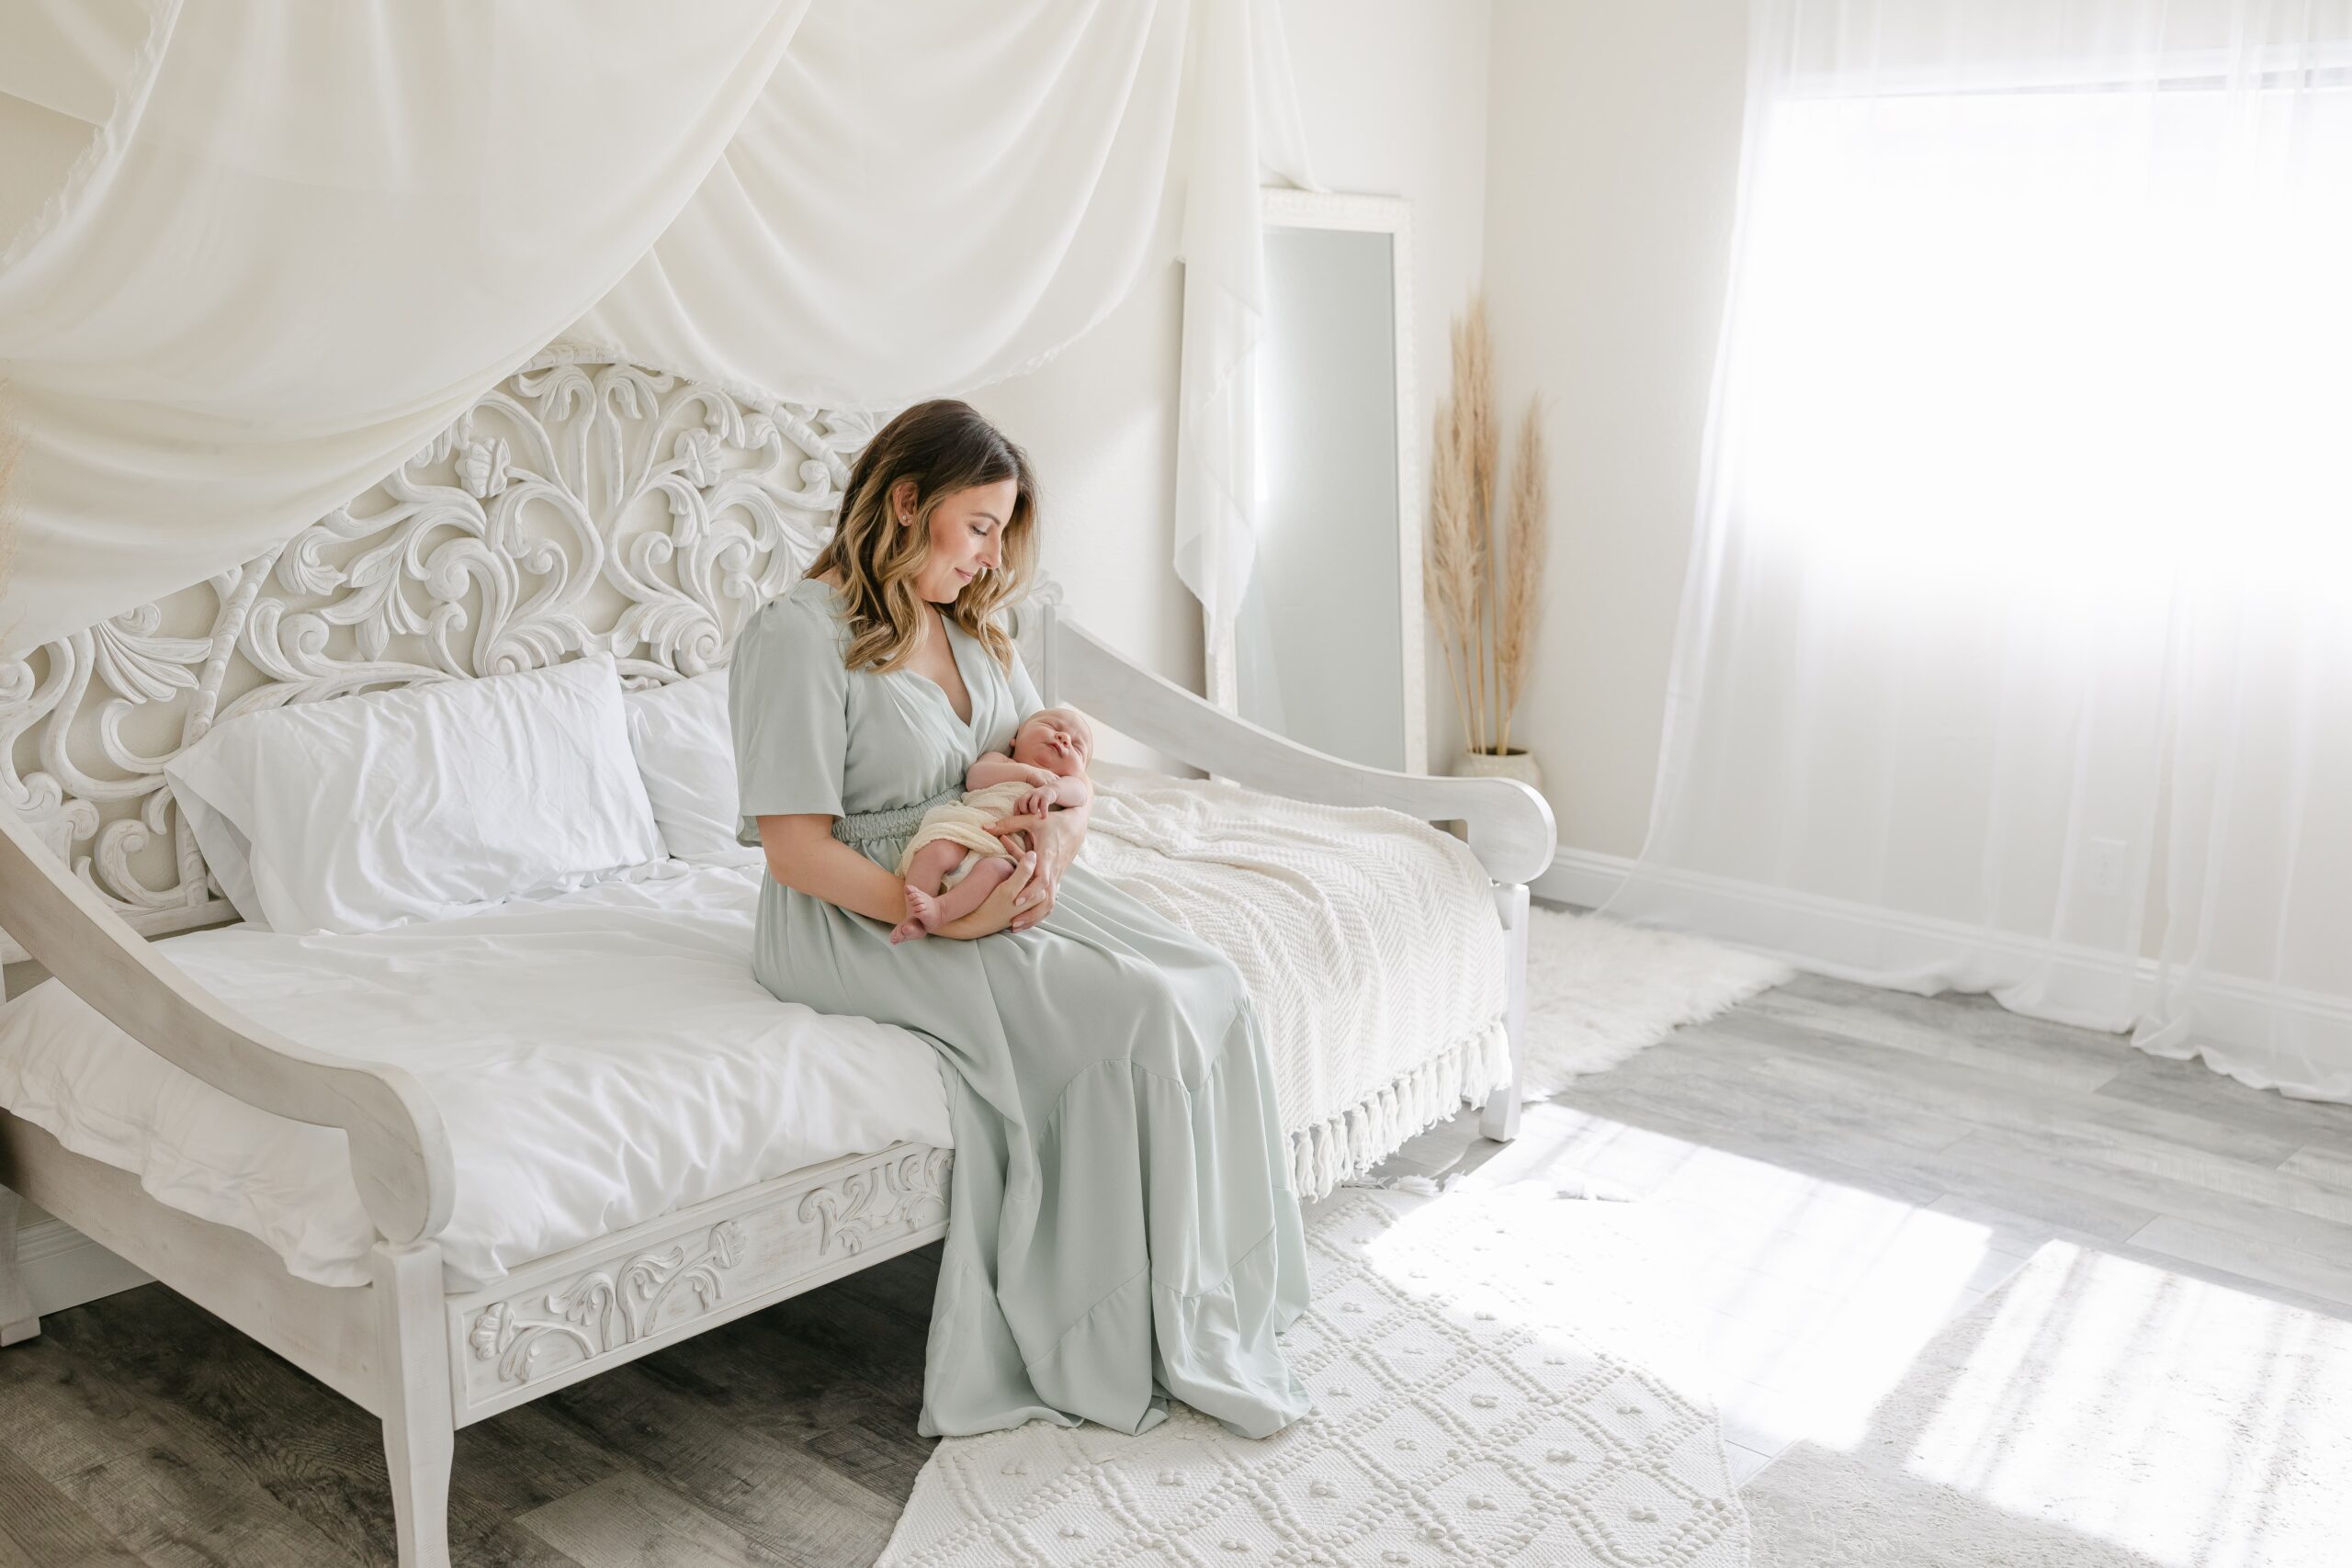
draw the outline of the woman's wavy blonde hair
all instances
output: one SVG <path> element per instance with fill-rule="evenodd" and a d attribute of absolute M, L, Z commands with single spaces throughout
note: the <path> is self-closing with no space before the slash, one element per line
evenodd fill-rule
<path fill-rule="evenodd" d="M 1025 454 L 967 402 L 944 398 L 912 405 L 888 423 L 861 452 L 848 479 L 835 533 L 804 574 L 814 578 L 836 571 L 841 579 L 852 632 L 844 660 L 850 670 L 893 671 L 906 662 L 923 635 L 924 620 L 912 581 L 932 552 L 930 520 L 940 501 L 957 491 L 1012 479 L 1017 494 L 1001 534 L 1001 570 L 981 571 L 942 611 L 1010 670 L 1014 645 L 994 616 L 1025 584 L 1035 561 L 1036 497 L 1031 468 Z M 913 523 L 902 528 L 893 519 L 889 493 L 902 479 L 917 485 Z"/>

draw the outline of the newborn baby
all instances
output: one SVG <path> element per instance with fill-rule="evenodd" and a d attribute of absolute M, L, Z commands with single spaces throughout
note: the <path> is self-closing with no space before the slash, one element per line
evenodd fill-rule
<path fill-rule="evenodd" d="M 1091 747 L 1091 727 L 1082 716 L 1066 708 L 1045 708 L 1032 715 L 1016 731 L 1010 756 L 992 751 L 978 759 L 968 771 L 961 797 L 926 811 L 895 868 L 905 883 L 906 919 L 889 932 L 894 944 L 925 935 L 977 908 L 1016 868 L 1004 842 L 989 830 L 989 825 L 1007 816 L 1041 814 L 1056 807 L 1071 807 L 1089 803 L 1092 791 L 1083 771 Z"/>

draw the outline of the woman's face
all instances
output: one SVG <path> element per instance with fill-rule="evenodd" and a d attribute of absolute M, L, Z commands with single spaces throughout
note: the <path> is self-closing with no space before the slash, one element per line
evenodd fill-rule
<path fill-rule="evenodd" d="M 949 492 L 933 509 L 929 521 L 931 554 L 913 580 L 916 591 L 922 599 L 937 604 L 950 604 L 980 571 L 1002 569 L 1002 530 L 1012 517 L 1018 491 L 1016 480 L 1009 479 Z M 903 479 L 897 488 L 901 498 L 896 500 L 902 525 L 911 526 L 914 484 Z"/>

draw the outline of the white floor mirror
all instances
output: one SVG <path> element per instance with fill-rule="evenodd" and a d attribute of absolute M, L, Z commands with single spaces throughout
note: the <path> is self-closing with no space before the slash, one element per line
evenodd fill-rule
<path fill-rule="evenodd" d="M 1420 520 L 1406 422 L 1411 408 L 1408 209 L 1400 199 L 1351 194 L 1262 191 L 1269 322 L 1257 369 L 1259 536 L 1253 575 L 1229 637 L 1212 636 L 1207 652 L 1208 692 L 1222 706 L 1289 739 L 1348 761 L 1409 773 L 1425 772 Z"/>

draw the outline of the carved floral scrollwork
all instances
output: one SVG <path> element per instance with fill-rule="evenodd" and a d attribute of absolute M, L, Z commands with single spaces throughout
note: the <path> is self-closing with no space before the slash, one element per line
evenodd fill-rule
<path fill-rule="evenodd" d="M 590 652 L 611 651 L 633 685 L 698 674 L 724 663 L 741 619 L 796 577 L 829 534 L 851 462 L 876 428 L 874 415 L 761 401 L 605 355 L 556 349 L 501 383 L 393 474 L 280 546 L 212 579 L 0 664 L 0 802 L 24 815 L 56 853 L 135 927 L 153 933 L 184 925 L 215 902 L 197 845 L 171 799 L 163 764 L 220 720 L 252 710 L 390 685 L 525 671 Z"/>
<path fill-rule="evenodd" d="M 540 1353 L 570 1348 L 580 1360 L 618 1349 L 654 1332 L 663 1307 L 680 1289 L 690 1292 L 703 1313 L 718 1305 L 722 1296 L 722 1274 L 740 1261 L 744 1252 L 742 1227 L 731 1219 L 712 1227 L 699 1250 L 690 1254 L 684 1244 L 635 1255 L 613 1269 L 594 1270 L 536 1301 L 501 1302 L 482 1310 L 469 1329 L 467 1340 L 477 1360 L 496 1360 L 499 1379 L 511 1383 L 529 1381 Z"/>
<path fill-rule="evenodd" d="M 820 1226 L 820 1257 L 833 1253 L 854 1254 L 876 1237 L 935 1222 L 947 1214 L 946 1182 L 954 1162 L 951 1150 L 918 1149 L 808 1192 L 799 1204 L 798 1216 L 804 1223 L 813 1220 Z"/>
<path fill-rule="evenodd" d="M 499 1382 L 518 1385 L 560 1369 L 605 1355 L 714 1310 L 723 1303 L 728 1273 L 749 1256 L 745 1219 L 738 1216 L 713 1225 L 697 1246 L 680 1241 L 648 1249 L 612 1265 L 590 1269 L 558 1288 L 491 1303 L 476 1313 L 466 1330 L 466 1344 L 474 1360 L 492 1364 Z M 817 1228 L 816 1258 L 856 1254 L 871 1244 L 940 1222 L 946 1217 L 953 1152 L 945 1149 L 910 1148 L 861 1168 L 802 1194 L 794 1212 L 798 1224 Z M 749 1287 L 757 1292 L 783 1281 L 754 1273 Z M 695 1304 L 663 1315 L 684 1292 Z"/>

